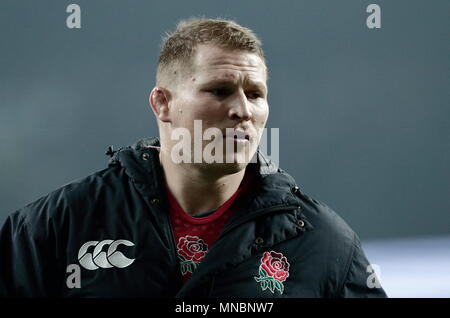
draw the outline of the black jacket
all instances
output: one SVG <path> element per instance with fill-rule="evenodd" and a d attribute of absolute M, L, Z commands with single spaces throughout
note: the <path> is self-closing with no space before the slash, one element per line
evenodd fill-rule
<path fill-rule="evenodd" d="M 309 197 L 300 191 L 293 178 L 258 153 L 258 163 L 247 166 L 256 176 L 255 187 L 235 201 L 237 211 L 226 226 L 218 239 L 186 284 L 182 285 L 176 250 L 166 207 L 162 170 L 159 163 L 157 150 L 148 146 L 158 146 L 159 140 L 155 138 L 142 140 L 135 145 L 114 152 L 107 168 L 79 181 L 71 183 L 41 198 L 9 216 L 0 231 L 0 296 L 113 297 L 303 297 L 386 297 L 382 288 L 370 288 L 367 283 L 371 279 L 367 270 L 368 263 L 357 236 L 339 216 L 324 204 Z M 277 280 L 263 264 L 278 258 L 279 263 L 270 268 L 287 272 L 289 276 Z"/>

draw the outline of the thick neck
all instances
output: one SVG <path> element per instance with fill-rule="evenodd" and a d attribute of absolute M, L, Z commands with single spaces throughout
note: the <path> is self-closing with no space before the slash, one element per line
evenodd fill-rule
<path fill-rule="evenodd" d="M 232 196 L 236 192 L 244 177 L 245 173 L 245 168 L 239 171 L 231 174 L 226 174 L 218 169 L 207 169 L 204 165 L 194 164 L 176 164 L 171 160 L 170 155 L 166 154 L 161 147 L 160 160 L 164 173 L 167 186 L 179 204 L 181 208 L 189 214 L 194 215 L 218 208 Z"/>

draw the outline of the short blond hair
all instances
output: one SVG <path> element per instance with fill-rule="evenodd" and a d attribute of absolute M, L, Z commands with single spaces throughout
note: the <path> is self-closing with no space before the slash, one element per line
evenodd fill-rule
<path fill-rule="evenodd" d="M 251 29 L 242 26 L 231 20 L 219 19 L 193 18 L 179 22 L 174 32 L 170 33 L 166 33 L 166 37 L 163 40 L 159 57 L 157 69 L 156 80 L 157 85 L 166 86 L 177 81 L 188 72 L 192 70 L 192 59 L 195 54 L 197 45 L 202 44 L 211 44 L 226 49 L 247 51 L 258 55 L 262 60 L 265 66 L 265 59 L 261 41 Z"/>

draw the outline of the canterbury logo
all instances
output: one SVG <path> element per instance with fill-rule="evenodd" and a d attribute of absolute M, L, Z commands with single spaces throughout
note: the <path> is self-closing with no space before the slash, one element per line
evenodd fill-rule
<path fill-rule="evenodd" d="M 89 241 L 82 245 L 78 253 L 78 258 L 80 265 L 89 270 L 95 270 L 99 268 L 110 268 L 115 267 L 120 268 L 124 268 L 132 264 L 135 259 L 128 258 L 122 253 L 116 250 L 119 245 L 134 246 L 134 243 L 127 240 L 105 240 L 101 241 Z M 95 246 L 93 253 L 87 253 L 88 247 Z M 107 252 L 102 251 L 103 247 L 109 245 Z"/>

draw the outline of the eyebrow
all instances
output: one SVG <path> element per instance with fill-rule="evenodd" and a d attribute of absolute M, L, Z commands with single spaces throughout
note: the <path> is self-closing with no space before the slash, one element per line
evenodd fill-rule
<path fill-rule="evenodd" d="M 221 86 L 219 85 L 227 86 L 231 86 L 236 85 L 236 81 L 235 80 L 227 79 L 214 79 L 209 81 L 205 81 L 202 85 L 203 86 Z M 251 81 L 246 78 L 244 81 L 244 85 L 246 84 L 250 86 L 255 87 L 262 91 L 265 95 L 267 92 L 266 86 L 263 83 L 259 81 L 255 82 L 256 81 Z"/>

